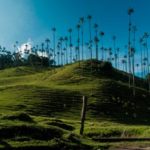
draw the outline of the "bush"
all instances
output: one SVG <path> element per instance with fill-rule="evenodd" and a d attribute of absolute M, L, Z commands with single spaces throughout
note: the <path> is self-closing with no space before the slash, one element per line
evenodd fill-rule
<path fill-rule="evenodd" d="M 75 128 L 70 125 L 68 125 L 66 124 L 61 121 L 53 121 L 47 124 L 50 125 L 51 125 L 59 127 L 63 129 L 71 131 L 75 129 Z"/>
<path fill-rule="evenodd" d="M 99 69 L 102 71 L 111 71 L 112 69 L 113 68 L 111 63 L 109 62 L 101 62 L 99 65 Z"/>
<path fill-rule="evenodd" d="M 63 130 L 59 129 L 60 128 L 54 127 L 52 126 L 48 128 L 34 125 L 21 125 L 17 126 L 18 125 L 14 126 L 2 127 L 0 129 L 0 139 L 8 139 L 18 137 L 29 137 L 33 139 L 42 140 L 47 140 L 52 139 L 56 137 L 57 138 L 61 138 L 64 133 Z"/>
<path fill-rule="evenodd" d="M 19 113 L 18 114 L 3 116 L 2 119 L 12 120 L 16 120 L 28 122 L 33 122 L 32 118 L 27 114 L 25 113 Z"/>

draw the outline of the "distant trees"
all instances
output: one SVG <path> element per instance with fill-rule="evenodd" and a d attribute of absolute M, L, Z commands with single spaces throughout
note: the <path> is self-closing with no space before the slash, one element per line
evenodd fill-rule
<path fill-rule="evenodd" d="M 99 41 L 98 34 L 98 24 L 94 24 L 95 34 L 94 43 L 95 41 L 95 47 L 96 51 L 95 52 L 96 56 L 96 60 L 98 60 L 98 55 L 99 57 L 98 53 L 98 49 L 99 49 L 98 45 Z"/>
<path fill-rule="evenodd" d="M 115 66 L 117 69 L 117 58 L 116 45 L 116 36 L 113 36 L 112 39 L 113 41 L 114 53 Z"/>
<path fill-rule="evenodd" d="M 52 50 L 53 54 L 53 58 L 55 62 L 56 52 L 56 28 L 54 27 L 52 28 L 53 36 L 53 48 Z"/>
<path fill-rule="evenodd" d="M 70 53 L 70 57 L 69 55 L 70 59 L 70 63 L 72 63 L 72 46 L 73 48 L 72 39 L 72 31 L 73 31 L 71 27 L 68 31 L 69 33 L 69 41 Z"/>
<path fill-rule="evenodd" d="M 90 55 L 91 61 L 93 56 L 92 53 L 92 30 L 91 32 L 92 28 L 92 21 L 91 23 L 92 19 L 92 17 L 93 16 L 89 15 L 87 17 L 89 25 L 89 45 Z"/>
<path fill-rule="evenodd" d="M 5 47 L 1 48 L 3 47 L 0 47 L 0 69 L 3 69 L 9 67 L 13 64 L 12 56 L 10 52 L 5 49 Z"/>
<path fill-rule="evenodd" d="M 84 25 L 85 21 L 84 17 L 81 17 L 79 21 L 81 28 L 81 41 L 82 45 L 81 43 L 82 47 L 82 60 L 84 60 Z"/>
<path fill-rule="evenodd" d="M 101 44 L 102 48 L 101 46 L 102 53 L 101 55 L 102 57 L 101 59 L 103 62 L 104 58 L 104 51 L 103 38 L 105 34 L 102 30 L 99 34 L 100 36 Z"/>
<path fill-rule="evenodd" d="M 131 57 L 134 50 L 132 47 L 131 42 L 131 37 L 132 23 L 131 17 L 134 12 L 134 9 L 133 8 L 129 8 L 128 11 L 129 20 L 128 31 L 128 35 L 129 33 L 128 38 L 128 62 L 129 68 L 128 66 L 129 70 L 129 89 L 131 86 L 131 72 L 132 74 L 131 68 L 132 70 L 131 61 Z M 134 95 L 134 91 L 133 89 L 133 93 Z"/>
<path fill-rule="evenodd" d="M 80 64 L 80 28 L 81 28 L 80 24 L 77 24 L 76 28 L 77 28 L 78 37 L 77 42 L 77 59 L 79 62 L 79 66 Z"/>

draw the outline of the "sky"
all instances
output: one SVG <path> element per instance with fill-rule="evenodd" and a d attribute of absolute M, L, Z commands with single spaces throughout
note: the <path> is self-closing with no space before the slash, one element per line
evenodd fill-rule
<path fill-rule="evenodd" d="M 52 38 L 51 28 L 55 26 L 57 30 L 57 37 L 67 35 L 68 28 L 72 27 L 74 30 L 73 34 L 75 37 L 76 33 L 75 28 L 79 18 L 83 16 L 85 17 L 90 13 L 93 17 L 92 24 L 97 23 L 99 26 L 99 30 L 105 32 L 105 37 L 104 41 L 105 45 L 113 46 L 112 40 L 112 36 L 116 35 L 117 39 L 117 43 L 118 47 L 123 47 L 127 44 L 128 36 L 128 18 L 127 11 L 129 7 L 133 7 L 135 10 L 133 17 L 133 21 L 136 25 L 138 30 L 137 35 L 138 35 L 137 42 L 140 36 L 145 32 L 150 32 L 150 0 L 0 0 L 0 44 L 9 48 L 13 46 L 15 41 L 19 41 L 20 44 L 24 43 L 30 40 L 35 44 L 39 42 L 45 41 L 46 37 Z"/>

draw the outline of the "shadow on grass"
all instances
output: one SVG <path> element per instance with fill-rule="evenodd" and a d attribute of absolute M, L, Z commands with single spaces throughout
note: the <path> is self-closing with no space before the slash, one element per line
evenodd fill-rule
<path fill-rule="evenodd" d="M 0 140 L 0 145 L 4 147 L 6 149 L 12 148 L 11 147 L 11 145 L 10 145 L 6 142 L 2 140 Z"/>
<path fill-rule="evenodd" d="M 128 124 L 132 125 L 150 125 L 150 120 L 149 116 L 150 112 L 150 97 L 149 93 L 141 89 L 136 88 L 136 94 L 137 95 L 133 96 L 133 91 L 131 87 L 129 90 L 128 86 L 122 84 L 115 81 L 106 81 L 102 86 L 100 90 L 94 91 L 96 92 L 92 95 L 91 99 L 96 99 L 96 103 L 90 103 L 89 101 L 88 110 L 92 110 L 92 115 L 96 118 L 105 117 L 103 118 L 108 118 L 116 122 Z"/>

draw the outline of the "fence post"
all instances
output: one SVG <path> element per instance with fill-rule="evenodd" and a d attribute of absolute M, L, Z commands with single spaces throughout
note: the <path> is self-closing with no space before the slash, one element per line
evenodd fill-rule
<path fill-rule="evenodd" d="M 80 135 L 83 135 L 84 129 L 84 124 L 86 115 L 87 103 L 87 97 L 85 96 L 83 96 L 83 101 L 81 115 L 81 122 Z"/>

